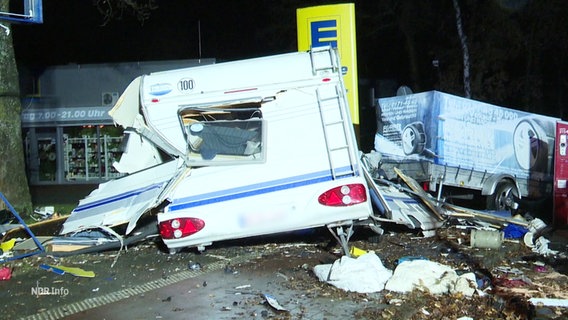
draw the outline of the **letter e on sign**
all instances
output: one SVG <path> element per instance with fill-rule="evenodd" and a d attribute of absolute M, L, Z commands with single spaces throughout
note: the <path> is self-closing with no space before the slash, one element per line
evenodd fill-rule
<path fill-rule="evenodd" d="M 315 21 L 311 22 L 311 42 L 313 47 L 317 47 L 327 45 L 329 45 L 334 48 L 337 48 L 337 41 L 338 37 L 337 22 L 336 20 L 325 20 L 321 21 Z"/>
<path fill-rule="evenodd" d="M 190 78 L 184 78 L 180 80 L 179 81 L 177 85 L 178 90 L 182 93 L 190 93 L 194 88 L 194 80 Z"/>

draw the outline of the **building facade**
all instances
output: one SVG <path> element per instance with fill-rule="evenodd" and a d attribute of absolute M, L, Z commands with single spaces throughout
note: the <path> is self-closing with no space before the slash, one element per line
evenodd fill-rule
<path fill-rule="evenodd" d="M 133 79 L 141 75 L 154 72 L 195 66 L 214 63 L 214 59 L 201 59 L 197 60 L 178 60 L 146 62 L 95 64 L 84 65 L 74 64 L 47 68 L 33 80 L 33 92 L 26 93 L 22 103 L 22 111 L 21 115 L 27 176 L 30 186 L 95 184 L 121 176 L 113 167 L 113 162 L 119 160 L 121 153 L 122 129 L 114 125 L 108 112 L 114 105 L 124 90 Z"/>

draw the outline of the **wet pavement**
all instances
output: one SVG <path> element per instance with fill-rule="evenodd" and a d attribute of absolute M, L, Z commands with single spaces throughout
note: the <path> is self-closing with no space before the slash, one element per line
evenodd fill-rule
<path fill-rule="evenodd" d="M 405 294 L 384 291 L 368 294 L 344 291 L 317 279 L 313 272 L 314 265 L 331 263 L 341 256 L 339 248 L 327 231 L 292 236 L 230 241 L 217 244 L 200 253 L 190 250 L 171 255 L 156 247 L 160 244 L 151 241 L 138 245 L 118 254 L 112 251 L 98 254 L 81 255 L 56 259 L 50 256 L 25 258 L 13 264 L 14 270 L 13 278 L 1 283 L 3 301 L 13 301 L 4 308 L 3 318 L 42 319 L 378 319 L 456 319 L 462 317 L 477 319 L 561 319 L 568 316 L 567 308 L 532 307 L 525 302 L 528 296 L 567 298 L 568 280 L 565 260 L 543 257 L 534 254 L 520 243 L 506 242 L 498 250 L 473 248 L 460 240 L 461 232 L 448 227 L 439 230 L 435 237 L 425 238 L 413 233 L 398 231 L 389 232 L 380 238 L 358 231 L 350 244 L 364 250 L 373 250 L 387 268 L 393 270 L 401 257 L 420 256 L 462 270 L 490 272 L 495 284 L 500 284 L 491 295 L 467 297 L 453 294 L 433 295 L 421 291 Z M 38 268 L 40 263 L 53 263 L 93 270 L 97 275 L 93 278 L 82 278 L 47 272 Z M 66 296 L 33 296 L 29 288 L 38 285 L 48 287 L 64 288 L 70 293 Z M 568 230 L 560 230 L 549 237 L 551 248 L 567 250 Z M 286 311 L 281 311 L 268 303 L 265 295 L 270 295 Z M 522 274 L 509 274 L 496 271 L 505 268 L 519 269 Z"/>
<path fill-rule="evenodd" d="M 286 286 L 295 273 L 284 270 L 267 270 L 261 267 L 256 269 L 253 264 L 246 267 L 224 268 L 219 263 L 199 272 L 195 272 L 189 278 L 161 288 L 134 295 L 128 298 L 69 316 L 64 319 L 229 319 L 264 318 L 299 319 L 348 319 L 360 308 L 365 307 L 359 303 L 349 300 L 337 300 L 331 297 L 320 296 L 316 297 L 308 297 L 307 292 L 293 290 Z M 291 265 L 308 263 L 311 259 L 289 259 L 281 256 L 279 262 L 275 257 L 270 264 Z M 265 294 L 273 297 L 278 304 L 286 310 L 279 311 L 267 303 Z"/>

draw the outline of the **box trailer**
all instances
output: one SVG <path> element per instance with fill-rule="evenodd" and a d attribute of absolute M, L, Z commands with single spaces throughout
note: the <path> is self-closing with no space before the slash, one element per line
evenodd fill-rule
<path fill-rule="evenodd" d="M 285 232 L 316 227 L 327 226 L 345 247 L 354 225 L 368 221 L 373 212 L 366 183 L 358 157 L 359 153 L 349 111 L 338 55 L 334 49 L 324 47 L 313 50 L 155 73 L 138 77 L 130 84 L 109 113 L 117 124 L 125 128 L 124 153 L 114 167 L 127 176 L 103 183 L 79 203 L 64 224 L 61 234 L 65 235 L 91 228 L 125 226 L 124 235 L 131 234 L 143 215 L 151 217 L 159 227 L 160 236 L 171 252 L 186 247 L 196 247 L 200 250 L 217 241 Z"/>
<path fill-rule="evenodd" d="M 440 198 L 447 197 L 482 199 L 484 209 L 497 210 L 507 210 L 516 208 L 520 198 L 540 199 L 551 195 L 552 191 L 555 126 L 560 119 L 502 107 L 437 91 L 419 93 L 378 99 L 377 120 L 377 130 L 374 147 L 381 155 L 381 170 L 388 180 L 397 178 L 393 168 L 397 167 Z"/>

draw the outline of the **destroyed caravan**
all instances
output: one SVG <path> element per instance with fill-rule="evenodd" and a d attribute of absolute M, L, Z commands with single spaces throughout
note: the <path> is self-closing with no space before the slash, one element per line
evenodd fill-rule
<path fill-rule="evenodd" d="M 161 237 L 171 252 L 183 247 L 197 247 L 201 250 L 211 242 L 325 226 L 338 232 L 345 245 L 347 240 L 342 228 L 369 219 L 372 212 L 368 189 L 358 158 L 359 154 L 347 103 L 339 60 L 335 49 L 322 48 L 309 51 L 155 73 L 137 78 L 128 87 L 109 113 L 117 124 L 125 128 L 125 151 L 115 167 L 127 176 L 103 183 L 79 203 L 63 226 L 62 235 L 85 229 L 126 225 L 125 235 L 131 233 L 143 214 L 156 215 Z"/>

